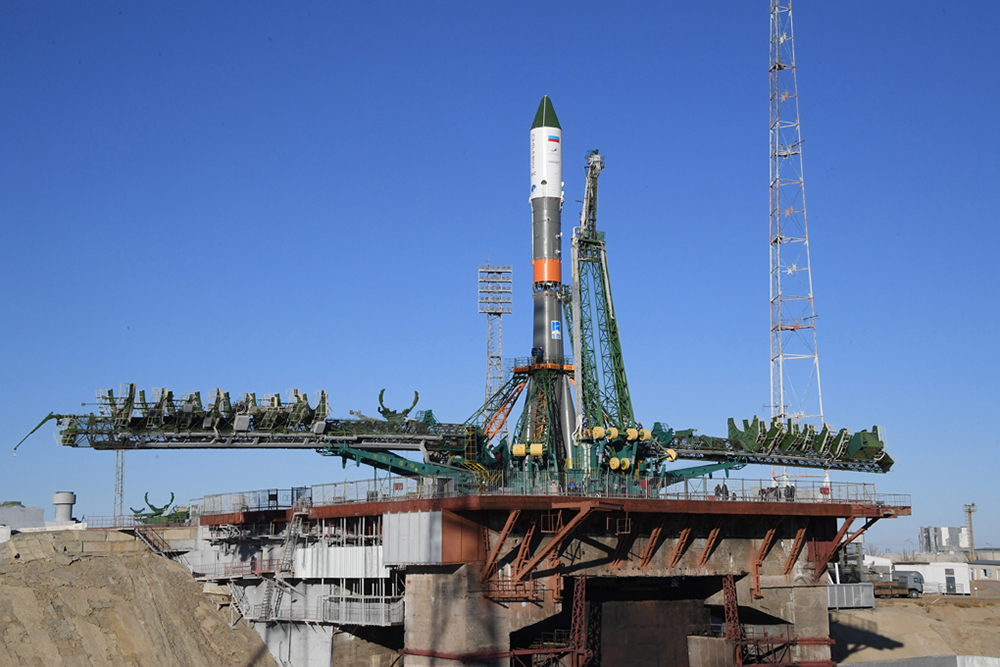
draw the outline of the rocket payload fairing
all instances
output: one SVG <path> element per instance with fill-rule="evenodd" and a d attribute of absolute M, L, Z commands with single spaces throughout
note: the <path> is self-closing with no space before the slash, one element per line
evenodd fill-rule
<path fill-rule="evenodd" d="M 544 442 L 561 450 L 553 453 L 560 463 L 570 457 L 575 418 L 568 374 L 565 367 L 562 307 L 560 299 L 561 277 L 561 210 L 563 202 L 562 161 L 562 130 L 550 99 L 546 95 L 541 101 L 530 131 L 530 202 L 532 219 L 533 311 L 534 316 L 532 367 L 558 368 L 560 372 L 532 375 L 528 403 L 531 442 Z"/>

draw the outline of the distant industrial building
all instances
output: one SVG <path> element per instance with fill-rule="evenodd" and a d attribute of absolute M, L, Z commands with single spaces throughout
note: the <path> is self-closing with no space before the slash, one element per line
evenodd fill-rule
<path fill-rule="evenodd" d="M 930 554 L 937 553 L 955 553 L 970 550 L 969 532 L 967 527 L 920 527 L 919 532 L 919 543 L 921 552 Z"/>
<path fill-rule="evenodd" d="M 20 501 L 7 501 L 0 504 L 0 524 L 8 527 L 14 530 L 20 530 L 25 528 L 38 527 L 44 526 L 44 509 L 40 508 L 24 507 Z"/>

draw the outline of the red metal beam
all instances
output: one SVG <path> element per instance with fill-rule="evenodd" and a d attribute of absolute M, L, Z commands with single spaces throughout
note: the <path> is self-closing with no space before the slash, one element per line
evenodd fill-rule
<path fill-rule="evenodd" d="M 576 578 L 574 582 L 574 593 L 571 618 L 570 643 L 573 650 L 571 657 L 571 667 L 585 667 L 593 655 L 587 648 L 586 620 L 585 616 L 586 608 L 586 578 L 581 576 Z"/>
<path fill-rule="evenodd" d="M 790 574 L 805 541 L 805 536 L 809 523 L 809 517 L 804 517 L 800 522 L 794 541 L 785 563 L 783 573 L 786 576 Z"/>
<path fill-rule="evenodd" d="M 693 517 L 689 517 L 687 524 L 680 534 L 671 555 L 668 568 L 675 568 L 679 565 L 680 560 L 690 541 L 693 525 Z"/>
<path fill-rule="evenodd" d="M 707 538 L 704 546 L 697 562 L 697 567 L 704 567 L 707 563 L 712 551 L 717 543 L 723 521 L 723 517 L 718 517 Z"/>
<path fill-rule="evenodd" d="M 743 661 L 743 634 L 738 612 L 738 601 L 734 578 L 732 574 L 728 574 L 723 577 L 723 593 L 726 639 L 733 643 L 734 655 L 734 666 L 742 667 Z"/>
<path fill-rule="evenodd" d="M 515 389 L 508 400 L 494 414 L 487 426 L 483 429 L 485 436 L 487 442 L 493 438 L 503 427 L 506 422 L 513 407 L 525 386 L 526 382 L 521 382 Z"/>
<path fill-rule="evenodd" d="M 842 526 L 832 541 L 833 546 L 824 553 L 818 556 L 815 565 L 815 569 L 813 577 L 813 582 L 818 583 L 823 574 L 826 572 L 826 567 L 830 560 L 840 547 L 840 542 L 844 537 L 854 520 L 854 517 L 847 517 Z"/>
<path fill-rule="evenodd" d="M 843 526 L 841 527 L 833 541 L 833 545 L 826 553 L 821 555 L 817 560 L 816 567 L 813 578 L 814 583 L 818 583 L 823 574 L 826 570 L 826 566 L 836 553 L 839 550 L 852 542 L 867 530 L 882 517 L 873 517 L 868 519 L 863 527 L 853 533 L 845 539 L 843 539 L 853 521 L 853 518 L 845 519 Z"/>
<path fill-rule="evenodd" d="M 875 517 L 867 520 L 864 526 L 849 536 L 843 543 L 838 546 L 838 549 L 846 546 L 855 540 L 859 536 L 871 527 L 875 523 L 882 517 Z"/>
<path fill-rule="evenodd" d="M 515 573 L 519 571 L 530 555 L 530 545 L 537 527 L 538 517 L 534 516 L 519 547 L 518 554 L 512 568 Z M 518 579 L 512 579 L 514 583 Z"/>
<path fill-rule="evenodd" d="M 613 569 L 620 567 L 623 561 L 627 560 L 633 538 L 632 534 L 624 533 L 618 536 L 616 545 L 609 567 Z"/>
<path fill-rule="evenodd" d="M 651 532 L 649 539 L 641 556 L 640 565 L 640 569 L 644 569 L 648 566 L 657 547 L 658 542 L 665 524 L 665 517 L 660 517 L 656 522 Z"/>
<path fill-rule="evenodd" d="M 816 584 L 826 570 L 826 566 L 833 557 L 838 551 L 852 542 L 859 536 L 867 530 L 882 517 L 874 517 L 868 519 L 863 527 L 853 533 L 841 542 L 840 541 L 853 521 L 853 518 L 846 519 L 842 527 L 833 542 L 834 546 L 825 554 L 818 559 L 815 573 L 813 579 Z"/>
<path fill-rule="evenodd" d="M 513 574 L 512 580 L 516 582 L 522 580 L 539 563 L 551 553 L 558 550 L 562 543 L 594 510 L 594 503 L 579 503 L 579 511 L 570 521 L 526 563 Z"/>
<path fill-rule="evenodd" d="M 777 530 L 780 525 L 780 519 L 772 524 L 765 534 L 762 544 L 755 557 L 751 567 L 751 591 L 754 598 L 759 599 L 763 597 L 761 589 L 760 578 L 760 570 L 776 536 Z"/>
<path fill-rule="evenodd" d="M 509 515 L 496 543 L 489 552 L 481 574 L 481 580 L 485 581 L 489 576 L 492 568 L 495 563 L 498 556 L 521 512 L 520 510 L 513 510 Z"/>

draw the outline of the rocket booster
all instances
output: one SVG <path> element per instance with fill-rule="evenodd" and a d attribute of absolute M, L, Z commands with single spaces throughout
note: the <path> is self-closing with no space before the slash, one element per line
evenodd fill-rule
<path fill-rule="evenodd" d="M 563 364 L 563 329 L 562 309 L 557 291 L 561 283 L 561 210 L 563 202 L 562 159 L 562 131 L 550 99 L 546 95 L 541 101 L 530 131 L 530 161 L 531 187 L 529 200 L 532 212 L 532 252 L 534 317 L 533 356 L 541 355 L 541 362 Z"/>

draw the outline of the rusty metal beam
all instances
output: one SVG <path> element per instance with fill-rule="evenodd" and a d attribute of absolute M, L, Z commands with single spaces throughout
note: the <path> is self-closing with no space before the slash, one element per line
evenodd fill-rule
<path fill-rule="evenodd" d="M 718 517 L 715 522 L 707 538 L 704 546 L 699 556 L 697 563 L 698 568 L 704 567 L 707 563 L 712 551 L 717 543 L 724 517 Z"/>
<path fill-rule="evenodd" d="M 854 520 L 854 517 L 847 517 L 842 526 L 832 541 L 833 546 L 824 554 L 818 555 L 813 576 L 813 582 L 817 584 L 824 573 L 825 573 L 827 564 L 840 547 L 840 542 L 844 537 Z"/>
<path fill-rule="evenodd" d="M 516 573 L 530 556 L 530 544 L 537 528 L 538 518 L 534 516 L 519 547 L 517 557 L 513 565 L 512 570 Z"/>
<path fill-rule="evenodd" d="M 780 525 L 780 519 L 777 519 L 766 532 L 760 548 L 756 554 L 751 567 L 751 585 L 752 597 L 758 599 L 763 598 L 760 581 L 760 570 L 767 555 L 774 541 L 778 529 Z"/>
<path fill-rule="evenodd" d="M 489 552 L 481 574 L 481 580 L 484 581 L 489 577 L 491 570 L 502 548 L 510 534 L 521 512 L 520 510 L 512 510 L 509 515 L 496 543 Z"/>
<path fill-rule="evenodd" d="M 628 555 L 630 551 L 631 544 L 634 538 L 631 534 L 623 533 L 618 536 L 616 545 L 609 567 L 613 569 L 620 567 L 623 561 L 628 560 Z"/>
<path fill-rule="evenodd" d="M 665 517 L 661 516 L 656 522 L 652 529 L 649 539 L 641 556 L 640 565 L 640 569 L 645 569 L 651 561 L 652 557 L 656 550 L 658 542 L 665 524 Z"/>
<path fill-rule="evenodd" d="M 693 525 L 693 517 L 691 517 L 679 535 L 678 539 L 671 554 L 669 562 L 669 568 L 676 568 L 690 541 Z"/>
<path fill-rule="evenodd" d="M 738 611 L 738 600 L 734 577 L 731 573 L 723 576 L 723 592 L 726 639 L 732 643 L 733 647 L 735 667 L 741 667 L 743 663 L 744 646 L 743 648 L 744 637 Z"/>
<path fill-rule="evenodd" d="M 827 564 L 839 551 L 858 538 L 859 535 L 875 525 L 875 522 L 883 517 L 876 516 L 865 521 L 865 525 L 852 533 L 848 538 L 841 542 L 854 521 L 853 517 L 844 520 L 844 524 L 837 533 L 837 536 L 833 540 L 833 545 L 828 552 L 819 557 L 816 562 L 816 570 L 813 574 L 813 583 L 818 583 L 826 569 Z"/>
<path fill-rule="evenodd" d="M 579 503 L 579 511 L 550 541 L 540 548 L 536 554 L 526 563 L 515 570 L 511 580 L 516 582 L 520 581 L 551 553 L 558 550 L 562 543 L 594 510 L 594 504 L 588 503 Z"/>
<path fill-rule="evenodd" d="M 852 542 L 867 530 L 882 517 L 874 517 L 868 519 L 863 527 L 853 533 L 842 542 L 840 541 L 846 533 L 854 518 L 845 519 L 844 524 L 833 541 L 834 546 L 817 561 L 816 568 L 813 577 L 814 583 L 818 583 L 823 574 L 826 570 L 826 566 L 838 551 Z"/>
<path fill-rule="evenodd" d="M 490 421 L 483 430 L 488 443 L 501 430 L 506 422 L 513 407 L 525 386 L 526 382 L 522 381 L 515 389 L 508 400 L 495 412 Z"/>
<path fill-rule="evenodd" d="M 799 526 L 792 546 L 784 565 L 783 574 L 787 576 L 790 574 L 805 541 L 805 536 L 809 523 L 809 517 L 805 517 L 801 521 Z"/>
<path fill-rule="evenodd" d="M 844 540 L 843 543 L 838 546 L 838 549 L 845 547 L 852 542 L 859 536 L 867 530 L 882 517 L 875 517 L 867 520 L 864 526 L 860 529 L 856 531 Z"/>
<path fill-rule="evenodd" d="M 570 654 L 572 667 L 585 667 L 592 656 L 592 652 L 587 650 L 586 603 L 586 578 L 581 576 L 575 579 L 570 632 L 570 644 L 573 652 Z"/>

